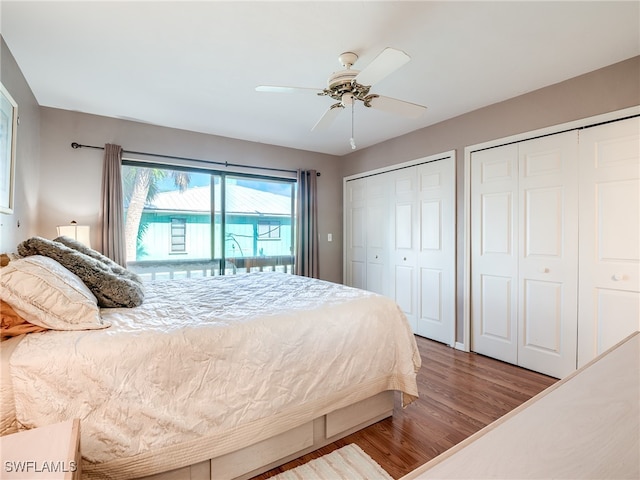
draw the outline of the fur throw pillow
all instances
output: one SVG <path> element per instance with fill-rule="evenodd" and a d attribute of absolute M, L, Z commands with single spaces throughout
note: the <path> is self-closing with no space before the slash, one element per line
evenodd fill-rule
<path fill-rule="evenodd" d="M 144 297 L 144 289 L 141 281 L 130 272 L 124 274 L 122 267 L 112 262 L 113 266 L 103 262 L 93 257 L 58 242 L 38 237 L 32 237 L 19 244 L 17 250 L 21 256 L 42 255 L 52 258 L 80 278 L 94 295 L 98 301 L 98 306 L 107 308 L 126 307 L 134 307 L 142 304 Z"/>
<path fill-rule="evenodd" d="M 114 274 L 123 276 L 123 277 L 128 278 L 136 282 L 141 283 L 142 281 L 139 276 L 112 260 L 112 259 L 72 238 L 64 236 L 59 236 L 52 241 L 61 243 L 66 246 L 82 253 L 99 261 L 109 267 Z"/>

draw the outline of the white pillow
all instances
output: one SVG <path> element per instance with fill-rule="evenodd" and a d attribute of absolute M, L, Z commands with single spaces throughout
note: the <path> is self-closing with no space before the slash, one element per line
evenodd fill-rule
<path fill-rule="evenodd" d="M 111 325 L 102 320 L 96 298 L 79 278 L 56 261 L 48 257 L 36 255 L 12 261 L 0 271 L 0 298 L 12 306 L 17 313 L 30 323 L 54 330 L 71 330 L 102 329 Z"/>

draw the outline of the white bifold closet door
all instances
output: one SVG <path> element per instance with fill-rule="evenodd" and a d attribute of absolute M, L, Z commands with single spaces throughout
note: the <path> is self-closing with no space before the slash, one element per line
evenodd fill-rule
<path fill-rule="evenodd" d="M 580 290 L 578 344 L 578 367 L 582 366 L 627 336 L 640 328 L 640 117 L 584 129 L 580 133 Z"/>
<path fill-rule="evenodd" d="M 388 206 L 388 188 L 384 178 L 380 176 L 370 176 L 346 183 L 345 195 L 346 237 L 345 281 L 347 285 L 375 292 L 384 295 L 388 294 L 386 265 L 387 251 L 387 227 L 386 222 Z"/>
<path fill-rule="evenodd" d="M 578 228 L 577 175 L 577 132 L 569 132 L 471 153 L 471 164 L 471 297 L 472 350 L 492 357 L 561 378 L 576 369 Z"/>
<path fill-rule="evenodd" d="M 419 247 L 417 256 L 419 296 L 420 299 L 416 334 L 454 346 L 455 342 L 455 284 L 456 280 L 455 265 L 456 246 L 455 175 L 454 158 L 450 157 L 446 159 L 417 166 L 419 182 L 418 201 L 419 205 L 420 225 Z"/>
<path fill-rule="evenodd" d="M 518 362 L 520 366 L 561 378 L 576 370 L 576 347 L 578 278 L 578 177 L 577 132 L 568 132 L 519 143 L 519 193 L 520 197 L 519 216 L 519 270 L 518 327 L 519 339 Z"/>
<path fill-rule="evenodd" d="M 393 298 L 405 314 L 414 332 L 422 336 L 451 345 L 455 345 L 455 160 L 452 155 L 435 160 L 425 159 L 410 165 L 394 167 L 387 171 L 373 173 L 345 181 L 345 284 L 369 290 Z"/>
<path fill-rule="evenodd" d="M 345 267 L 344 272 L 345 284 L 357 288 L 366 289 L 367 281 L 366 275 L 367 237 L 367 196 L 366 179 L 361 179 L 357 181 L 348 182 L 345 186 L 344 198 L 345 208 Z"/>
<path fill-rule="evenodd" d="M 406 315 L 416 334 L 451 345 L 455 343 L 455 169 L 453 157 L 398 170 L 389 174 L 392 187 L 391 195 L 392 207 L 390 214 L 392 236 L 390 240 L 391 260 L 391 294 Z"/>

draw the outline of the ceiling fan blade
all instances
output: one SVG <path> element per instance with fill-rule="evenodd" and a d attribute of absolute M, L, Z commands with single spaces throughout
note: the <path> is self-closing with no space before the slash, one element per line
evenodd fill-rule
<path fill-rule="evenodd" d="M 326 130 L 330 126 L 341 111 L 345 107 L 340 103 L 336 103 L 329 108 L 316 123 L 312 128 L 311 131 Z"/>
<path fill-rule="evenodd" d="M 399 68 L 410 60 L 410 56 L 403 51 L 391 48 L 386 48 L 367 66 L 355 77 L 355 81 L 362 85 L 371 86 L 377 83 L 390 74 Z"/>
<path fill-rule="evenodd" d="M 371 107 L 380 110 L 404 116 L 410 118 L 418 118 L 426 111 L 427 107 L 393 98 L 381 96 L 376 96 L 370 100 Z"/>
<path fill-rule="evenodd" d="M 276 93 L 301 93 L 305 94 L 312 93 L 317 94 L 323 91 L 319 89 L 300 87 L 274 86 L 264 85 L 260 85 L 254 89 L 259 92 Z"/>

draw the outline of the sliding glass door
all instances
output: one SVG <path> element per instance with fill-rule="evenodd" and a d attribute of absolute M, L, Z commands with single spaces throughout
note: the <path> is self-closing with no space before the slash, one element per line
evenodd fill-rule
<path fill-rule="evenodd" d="M 294 261 L 294 200 L 295 184 L 294 180 L 197 170 L 150 166 L 125 162 L 122 169 L 125 204 L 127 259 L 127 266 L 147 279 L 178 278 L 270 270 L 292 272 Z"/>
<path fill-rule="evenodd" d="M 288 271 L 288 267 L 293 267 L 294 237 L 293 231 L 294 221 L 294 182 L 244 176 L 224 175 L 220 180 L 220 187 L 216 190 L 225 201 L 222 205 L 220 218 L 221 230 L 218 243 L 222 246 L 220 255 L 225 261 L 225 273 L 233 273 L 264 269 Z"/>

